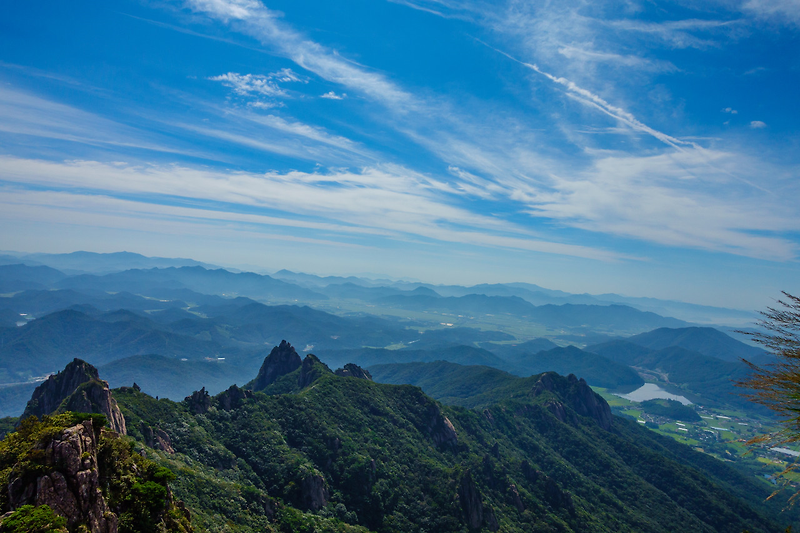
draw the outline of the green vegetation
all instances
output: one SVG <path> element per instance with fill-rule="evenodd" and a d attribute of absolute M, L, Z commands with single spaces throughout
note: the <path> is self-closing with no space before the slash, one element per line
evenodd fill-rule
<path fill-rule="evenodd" d="M 102 429 L 106 422 L 104 415 L 69 412 L 52 416 L 45 416 L 40 420 L 33 416 L 22 420 L 17 431 L 8 434 L 0 443 L 0 486 L 7 487 L 12 480 L 35 485 L 37 478 L 68 467 L 67 465 L 55 464 L 45 451 L 49 442 L 65 430 L 87 420 L 91 421 L 97 443 L 97 467 L 102 493 L 110 509 L 119 517 L 119 533 L 149 533 L 153 531 L 183 533 L 192 532 L 188 517 L 177 508 L 169 496 L 167 485 L 176 476 L 169 470 L 135 452 L 133 441 Z M 27 506 L 17 511 L 19 520 L 10 524 L 29 524 L 46 523 L 52 512 L 47 508 Z M 0 491 L 0 511 L 8 510 L 10 503 L 8 490 Z M 52 531 L 61 531 L 58 527 L 61 522 L 54 523 Z M 4 520 L 2 532 L 11 526 Z M 39 531 L 24 529 L 10 529 L 10 531 Z M 86 460 L 91 457 L 86 451 Z"/>
<path fill-rule="evenodd" d="M 0 418 L 0 439 L 4 438 L 7 434 L 13 431 L 17 424 L 19 419 L 15 417 L 6 417 L 4 418 Z"/>
<path fill-rule="evenodd" d="M 35 507 L 31 505 L 26 505 L 21 507 L 3 520 L 0 526 L 0 532 L 7 533 L 67 533 L 67 523 L 66 519 L 54 513 L 50 507 L 46 505 Z"/>
<path fill-rule="evenodd" d="M 383 385 L 365 380 L 337 377 L 319 367 L 315 381 L 299 388 L 301 369 L 278 380 L 271 387 L 282 387 L 282 394 L 252 393 L 225 407 L 218 398 L 210 398 L 208 404 L 154 399 L 131 388 L 114 392 L 132 431 L 147 425 L 167 433 L 177 454 L 147 451 L 148 455 L 177 474 L 172 491 L 188 505 L 198 527 L 217 532 L 225 522 L 236 531 L 293 531 L 298 520 L 318 530 L 343 531 L 358 527 L 380 532 L 412 531 L 465 532 L 465 511 L 458 493 L 465 479 L 473 479 L 486 525 L 493 516 L 503 531 L 773 531 L 779 528 L 764 515 L 779 516 L 775 508 L 763 502 L 770 490 L 760 480 L 745 478 L 729 466 L 631 423 L 615 418 L 611 432 L 578 413 L 582 403 L 579 384 L 554 375 L 555 392 L 533 393 L 534 379 L 516 395 L 492 398 L 481 410 L 439 406 L 416 387 Z M 445 419 L 451 423 L 456 435 L 450 433 Z"/>
<path fill-rule="evenodd" d="M 665 399 L 643 401 L 640 404 L 641 409 L 651 415 L 658 416 L 680 421 L 693 422 L 698 422 L 702 420 L 698 413 L 693 409 L 684 405 L 677 401 Z"/>

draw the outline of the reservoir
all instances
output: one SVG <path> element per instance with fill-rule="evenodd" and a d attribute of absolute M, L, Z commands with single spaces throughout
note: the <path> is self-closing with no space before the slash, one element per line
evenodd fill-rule
<path fill-rule="evenodd" d="M 684 405 L 689 405 L 692 403 L 686 398 L 682 396 L 670 393 L 661 388 L 657 384 L 651 383 L 645 383 L 644 385 L 632 392 L 627 394 L 617 394 L 621 397 L 636 402 L 640 402 L 653 399 L 668 399 L 678 401 Z"/>

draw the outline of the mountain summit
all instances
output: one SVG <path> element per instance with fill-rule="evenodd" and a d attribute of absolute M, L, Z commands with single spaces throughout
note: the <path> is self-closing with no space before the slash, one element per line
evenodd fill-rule
<path fill-rule="evenodd" d="M 269 355 L 264 361 L 255 380 L 250 384 L 253 391 L 261 391 L 281 377 L 294 371 L 302 365 L 301 357 L 297 353 L 294 347 L 285 340 L 282 340 L 279 346 L 274 347 Z"/>
<path fill-rule="evenodd" d="M 90 364 L 76 357 L 63 371 L 51 376 L 35 389 L 21 418 L 36 416 L 40 418 L 45 415 L 69 411 L 105 414 L 111 430 L 123 435 L 127 434 L 125 420 L 110 390 L 107 382 L 100 380 L 98 370 Z"/>

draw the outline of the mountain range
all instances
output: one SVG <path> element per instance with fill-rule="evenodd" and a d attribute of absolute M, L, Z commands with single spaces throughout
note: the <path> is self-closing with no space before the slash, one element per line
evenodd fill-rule
<path fill-rule="evenodd" d="M 288 342 L 274 347 L 246 388 L 232 387 L 212 397 L 202 388 L 180 402 L 153 398 L 132 385 L 112 390 L 114 401 L 122 413 L 133 450 L 154 464 L 130 467 L 130 455 L 84 454 L 90 466 L 81 477 L 67 467 L 46 461 L 36 468 L 30 498 L 38 502 L 43 476 L 89 480 L 115 469 L 151 479 L 153 492 L 165 495 L 153 501 L 146 515 L 156 529 L 168 531 L 217 531 L 229 527 L 243 533 L 259 531 L 399 532 L 530 531 L 629 531 L 774 532 L 797 520 L 797 510 L 781 513 L 781 504 L 767 500 L 769 485 L 705 454 L 654 433 L 636 423 L 612 415 L 608 405 L 579 378 L 548 373 L 521 379 L 484 366 L 469 381 L 451 381 L 451 388 L 468 408 L 441 405 L 413 386 L 374 383 L 367 372 L 352 364 L 334 373 L 314 355 L 300 356 Z M 122 484 L 123 498 L 101 485 L 97 493 L 69 485 L 46 500 L 56 510 L 85 508 L 86 495 L 97 494 L 90 503 L 105 509 L 105 520 L 123 519 L 144 492 Z M 65 413 L 43 438 L 68 443 L 66 435 L 83 434 L 102 450 L 113 450 L 114 434 L 104 430 L 99 438 L 85 432 L 87 415 Z M 47 387 L 42 386 L 35 396 L 39 405 L 56 405 L 47 394 L 70 395 L 62 386 L 82 363 L 73 362 Z M 33 447 L 33 441 L 17 438 L 0 442 L 0 465 L 16 472 L 25 471 L 17 456 L 1 453 L 11 442 Z M 454 365 L 433 362 L 431 386 L 448 381 Z M 22 513 L 25 497 L 0 500 L 5 509 Z M 68 490 L 74 490 L 77 508 L 63 505 Z M 96 383 L 95 371 L 88 370 L 88 383 Z M 91 523 L 92 533 L 109 531 Z"/>

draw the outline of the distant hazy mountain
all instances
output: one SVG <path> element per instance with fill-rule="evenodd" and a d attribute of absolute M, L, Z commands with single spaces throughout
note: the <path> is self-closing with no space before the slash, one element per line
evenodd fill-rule
<path fill-rule="evenodd" d="M 258 361 L 254 360 L 252 365 L 242 365 L 225 362 L 187 361 L 158 355 L 149 354 L 131 356 L 108 363 L 100 368 L 102 375 L 112 387 L 130 386 L 135 382 L 145 392 L 153 396 L 180 400 L 203 387 L 211 394 L 216 394 L 235 384 L 245 384 L 258 369 Z"/>
<path fill-rule="evenodd" d="M 190 259 L 150 257 L 135 253 L 128 252 L 100 253 L 78 251 L 73 253 L 59 254 L 40 253 L 15 255 L 19 263 L 30 265 L 45 265 L 62 271 L 69 274 L 80 273 L 94 273 L 99 274 L 115 272 L 131 269 L 178 267 L 189 266 L 201 266 L 207 268 L 220 268 L 216 266 Z M 4 258 L 3 264 L 9 260 Z"/>
<path fill-rule="evenodd" d="M 749 373 L 748 367 L 743 363 L 736 361 L 727 361 L 677 346 L 670 346 L 657 350 L 650 349 L 627 341 L 614 341 L 589 347 L 586 350 L 593 352 L 619 363 L 636 367 L 642 373 L 649 374 L 655 380 L 673 385 L 681 390 L 683 394 L 695 403 L 719 406 L 728 405 L 747 410 L 763 410 L 742 396 L 743 390 L 735 386 L 734 382 L 745 378 Z"/>
<path fill-rule="evenodd" d="M 706 327 L 675 328 L 661 328 L 627 338 L 628 342 L 656 350 L 673 346 L 677 346 L 706 355 L 730 361 L 737 361 L 742 358 L 751 359 L 766 354 L 763 350 L 743 343 L 714 328 Z"/>
<path fill-rule="evenodd" d="M 365 367 L 380 364 L 391 364 L 415 362 L 447 361 L 464 365 L 482 365 L 497 368 L 505 368 L 509 365 L 503 360 L 490 352 L 476 347 L 459 345 L 422 350 L 413 349 L 395 350 L 365 348 L 354 350 L 323 350 L 316 353 L 325 363 L 332 367 L 339 367 L 349 362 Z"/>
<path fill-rule="evenodd" d="M 173 357 L 199 360 L 205 357 L 225 356 L 225 350 L 219 344 L 162 330 L 153 322 L 136 315 L 130 320 L 105 321 L 74 310 L 63 310 L 33 321 L 23 327 L 0 329 L 0 382 L 18 382 L 50 372 L 56 371 L 77 356 L 95 365 L 101 365 L 117 359 L 134 355 L 156 353 Z"/>
<path fill-rule="evenodd" d="M 385 296 L 372 301 L 379 305 L 418 311 L 442 311 L 459 315 L 509 315 L 543 325 L 551 329 L 576 328 L 583 330 L 592 330 L 622 332 L 631 332 L 644 331 L 666 326 L 679 327 L 686 325 L 683 321 L 637 310 L 631 307 L 619 305 L 572 305 L 574 304 L 536 306 L 517 296 L 488 296 L 480 294 L 471 294 L 459 297 L 442 297 L 423 294 Z"/>
<path fill-rule="evenodd" d="M 550 350 L 558 346 L 550 340 L 545 338 L 537 338 L 522 343 L 514 344 L 493 344 L 487 343 L 482 346 L 503 358 L 510 361 L 514 361 L 521 356 L 537 353 L 543 351 Z"/>
<path fill-rule="evenodd" d="M 86 290 L 78 291 L 67 289 L 63 290 L 33 290 L 20 292 L 9 298 L 0 298 L 0 309 L 7 309 L 15 312 L 38 316 L 77 306 L 88 306 L 100 311 L 124 309 L 143 311 L 187 307 L 186 301 L 178 300 L 169 300 L 149 299 L 124 291 L 111 294 L 102 291 Z"/>
<path fill-rule="evenodd" d="M 51 285 L 65 278 L 66 274 L 52 268 L 45 266 L 31 266 L 20 264 L 10 264 L 8 265 L 0 265 L 0 294 L 20 291 L 32 289 L 42 289 Z"/>
<path fill-rule="evenodd" d="M 516 359 L 511 370 L 515 375 L 526 376 L 551 371 L 564 375 L 571 374 L 584 378 L 590 385 L 613 389 L 624 387 L 631 390 L 644 384 L 642 379 L 630 366 L 613 361 L 600 355 L 579 349 L 573 346 L 554 348 L 550 350 L 522 356 Z"/>
<path fill-rule="evenodd" d="M 313 301 L 326 300 L 326 296 L 295 285 L 274 279 L 269 276 L 250 273 L 233 273 L 223 269 L 210 270 L 197 266 L 192 267 L 137 269 L 103 275 L 83 275 L 66 278 L 55 285 L 59 288 L 69 288 L 79 290 L 91 289 L 111 291 L 126 291 L 156 296 L 161 289 L 187 289 L 204 294 L 231 295 L 241 295 L 266 300 L 290 300 Z"/>

